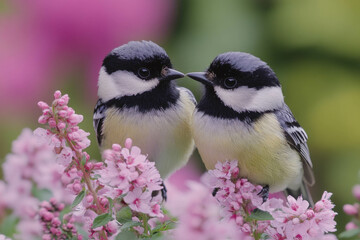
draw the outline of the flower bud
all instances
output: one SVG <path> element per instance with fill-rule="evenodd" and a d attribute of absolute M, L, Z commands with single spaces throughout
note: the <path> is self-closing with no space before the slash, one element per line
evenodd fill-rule
<path fill-rule="evenodd" d="M 98 162 L 94 164 L 94 170 L 98 170 L 102 169 L 104 165 L 103 166 L 103 162 Z"/>
<path fill-rule="evenodd" d="M 56 123 L 55 119 L 51 118 L 48 120 L 48 123 L 51 128 L 55 128 L 57 124 Z"/>
<path fill-rule="evenodd" d="M 46 108 L 49 108 L 48 104 L 42 101 L 40 101 L 39 100 L 38 105 L 42 110 L 48 109 Z"/>
<path fill-rule="evenodd" d="M 346 224 L 345 229 L 348 230 L 357 229 L 358 227 L 354 222 L 350 222 Z"/>
<path fill-rule="evenodd" d="M 85 198 L 86 202 L 88 203 L 92 203 L 93 201 L 93 196 L 91 195 L 87 195 Z"/>
<path fill-rule="evenodd" d="M 75 226 L 71 223 L 67 223 L 66 226 L 68 229 L 71 229 Z"/>
<path fill-rule="evenodd" d="M 61 222 L 59 218 L 56 217 L 52 219 L 51 223 L 53 227 L 59 227 L 61 224 Z"/>
<path fill-rule="evenodd" d="M 42 115 L 42 116 L 39 117 L 38 122 L 40 124 L 46 124 L 48 119 L 48 118 Z"/>
<path fill-rule="evenodd" d="M 72 188 L 76 194 L 80 193 L 80 192 L 82 189 L 82 185 L 79 183 L 74 183 L 72 187 Z"/>
<path fill-rule="evenodd" d="M 47 210 L 51 210 L 52 208 L 51 204 L 49 202 L 45 201 L 43 201 L 40 205 L 41 207 L 47 209 Z"/>
<path fill-rule="evenodd" d="M 300 219 L 299 218 L 295 218 L 293 219 L 292 220 L 293 224 L 299 224 L 300 223 Z"/>
<path fill-rule="evenodd" d="M 42 240 L 51 240 L 51 235 L 49 234 L 45 234 L 42 236 Z"/>
<path fill-rule="evenodd" d="M 54 97 L 55 99 L 59 99 L 61 97 L 61 93 L 58 89 L 56 92 L 55 90 Z"/>
<path fill-rule="evenodd" d="M 360 185 L 355 185 L 352 190 L 353 194 L 356 199 L 360 201 Z"/>
<path fill-rule="evenodd" d="M 130 149 L 132 145 L 132 139 L 131 138 L 127 138 L 125 141 L 125 148 L 126 148 Z"/>
<path fill-rule="evenodd" d="M 103 206 L 106 206 L 109 202 L 107 198 L 102 198 L 101 197 L 100 202 Z"/>
<path fill-rule="evenodd" d="M 307 213 L 305 213 L 308 219 L 312 219 L 315 215 L 314 211 L 310 209 L 305 212 Z"/>
<path fill-rule="evenodd" d="M 44 212 L 42 215 L 43 220 L 44 218 L 44 221 L 50 222 L 54 217 L 54 215 L 50 212 L 46 211 L 48 212 Z"/>
<path fill-rule="evenodd" d="M 92 170 L 93 166 L 93 164 L 91 162 L 87 162 L 84 167 L 85 167 L 85 169 L 89 171 Z"/>
<path fill-rule="evenodd" d="M 62 122 L 59 122 L 57 126 L 60 130 L 67 128 L 66 127 L 66 123 Z"/>
<path fill-rule="evenodd" d="M 115 234 L 118 230 L 118 226 L 116 222 L 117 221 L 111 221 L 106 225 L 106 229 L 112 234 Z"/>
<path fill-rule="evenodd" d="M 355 206 L 350 204 L 346 204 L 343 206 L 343 210 L 346 214 L 351 215 L 357 215 L 358 213 L 358 208 Z"/>

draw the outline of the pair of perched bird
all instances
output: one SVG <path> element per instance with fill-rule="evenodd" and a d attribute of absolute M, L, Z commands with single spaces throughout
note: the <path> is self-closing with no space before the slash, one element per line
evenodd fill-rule
<path fill-rule="evenodd" d="M 173 69 L 170 59 L 164 49 L 151 41 L 133 41 L 112 50 L 105 58 L 99 74 L 98 89 L 99 99 L 94 110 L 94 126 L 101 150 L 111 148 L 113 143 L 123 143 L 128 137 L 147 154 L 150 160 L 154 161 L 163 179 L 187 162 L 194 149 L 194 142 L 207 169 L 213 169 L 217 161 L 237 160 L 240 170 L 240 176 L 248 179 L 254 184 L 260 184 L 264 187 L 260 193 L 265 201 L 270 192 L 286 191 L 295 197 L 302 194 L 304 198 L 312 202 L 306 186 L 315 183 L 307 143 L 307 136 L 285 103 L 280 83 L 272 69 L 264 62 L 250 54 L 241 52 L 230 52 L 221 54 L 216 57 L 205 72 L 188 73 L 187 76 L 205 85 L 205 93 L 198 104 L 193 95 L 188 89 L 177 86 L 173 80 L 184 77 L 182 73 Z"/>

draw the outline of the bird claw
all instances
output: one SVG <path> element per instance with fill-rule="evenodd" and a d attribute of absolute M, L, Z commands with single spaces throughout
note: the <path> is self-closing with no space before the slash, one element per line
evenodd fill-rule
<path fill-rule="evenodd" d="M 212 192 L 212 196 L 215 197 L 220 188 L 214 188 Z"/>
<path fill-rule="evenodd" d="M 269 185 L 265 185 L 258 194 L 258 195 L 262 197 L 263 201 L 263 203 L 266 202 L 269 196 Z"/>
<path fill-rule="evenodd" d="M 161 185 L 163 188 L 161 190 L 161 194 L 164 201 L 166 202 L 167 200 L 167 190 L 165 185 L 163 181 Z"/>

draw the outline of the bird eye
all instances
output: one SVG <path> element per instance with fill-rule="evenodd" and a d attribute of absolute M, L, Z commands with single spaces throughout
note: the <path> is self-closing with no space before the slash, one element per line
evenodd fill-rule
<path fill-rule="evenodd" d="M 230 89 L 234 88 L 237 84 L 237 80 L 234 78 L 226 78 L 224 81 L 224 86 L 229 89 Z"/>
<path fill-rule="evenodd" d="M 150 70 L 148 68 L 142 67 L 138 69 L 138 75 L 139 77 L 144 79 L 150 76 Z"/>

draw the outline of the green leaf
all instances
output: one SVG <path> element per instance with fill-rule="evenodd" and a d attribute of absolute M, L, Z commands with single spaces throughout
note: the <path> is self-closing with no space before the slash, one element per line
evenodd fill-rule
<path fill-rule="evenodd" d="M 169 221 L 165 221 L 165 222 L 158 225 L 153 229 L 152 228 L 152 232 L 156 233 L 157 232 L 161 232 L 176 228 L 176 222 L 175 222 L 171 220 L 167 220 Z"/>
<path fill-rule="evenodd" d="M 96 174 L 92 176 L 92 179 L 95 180 L 102 177 L 100 176 L 102 175 Z"/>
<path fill-rule="evenodd" d="M 107 198 L 109 202 L 109 213 L 112 213 L 113 205 L 113 200 L 109 197 Z"/>
<path fill-rule="evenodd" d="M 136 240 L 138 239 L 134 232 L 128 231 L 121 231 L 116 237 L 115 239 L 118 240 Z"/>
<path fill-rule="evenodd" d="M 71 206 L 71 208 L 73 208 L 79 204 L 81 202 L 85 196 L 85 190 L 82 190 L 76 197 L 73 202 Z"/>
<path fill-rule="evenodd" d="M 102 226 L 106 225 L 109 221 L 113 220 L 112 215 L 108 214 L 110 213 L 107 213 L 100 215 L 95 218 L 93 222 L 92 229 Z"/>
<path fill-rule="evenodd" d="M 86 158 L 85 153 L 82 157 L 81 161 L 81 165 L 84 166 L 86 162 Z"/>
<path fill-rule="evenodd" d="M 348 230 L 343 232 L 339 234 L 339 238 L 351 238 L 356 236 L 360 234 L 360 229 L 350 229 L 352 230 Z"/>
<path fill-rule="evenodd" d="M 11 215 L 4 218 L 1 225 L 0 226 L 0 233 L 5 235 L 8 236 L 12 236 L 16 231 L 16 227 L 19 221 L 18 217 L 14 216 L 15 215 Z"/>
<path fill-rule="evenodd" d="M 128 193 L 123 193 L 125 194 L 121 194 L 121 195 L 117 197 L 117 200 L 121 201 L 127 194 Z"/>
<path fill-rule="evenodd" d="M 121 226 L 120 230 L 122 231 L 127 230 L 133 227 L 143 225 L 141 224 L 143 223 L 134 221 L 130 221 L 125 223 Z"/>
<path fill-rule="evenodd" d="M 255 208 L 257 209 L 254 209 L 249 217 L 250 220 L 258 220 L 260 221 L 271 220 L 275 219 L 271 216 L 271 214 L 265 211 L 259 210 L 261 209 Z"/>
<path fill-rule="evenodd" d="M 143 240 L 158 240 L 163 239 L 163 235 L 162 234 L 158 232 L 158 233 L 153 234 L 151 237 L 147 237 L 141 239 Z"/>
<path fill-rule="evenodd" d="M 48 189 L 38 189 L 34 184 L 31 190 L 32 195 L 41 201 L 47 201 L 53 196 L 52 192 Z"/>
<path fill-rule="evenodd" d="M 123 224 L 127 222 L 131 221 L 132 217 L 132 212 L 129 206 L 125 206 L 127 207 L 124 207 L 119 210 L 116 215 L 117 221 L 118 221 Z"/>

